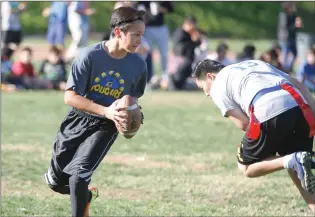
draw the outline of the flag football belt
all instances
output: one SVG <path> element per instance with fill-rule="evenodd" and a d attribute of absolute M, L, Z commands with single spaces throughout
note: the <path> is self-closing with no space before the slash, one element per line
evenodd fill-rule
<path fill-rule="evenodd" d="M 254 106 L 253 106 L 258 99 L 265 94 L 275 91 L 283 89 L 287 91 L 294 99 L 300 108 L 309 126 L 309 137 L 311 137 L 315 135 L 315 119 L 311 109 L 308 104 L 306 104 L 300 95 L 294 88 L 291 84 L 287 83 L 283 84 L 272 87 L 263 89 L 256 94 L 253 99 L 250 105 L 250 119 L 249 128 L 247 132 L 247 137 L 250 139 L 256 140 L 259 138 L 260 134 L 260 130 L 261 124 L 257 119 L 254 114 Z"/>

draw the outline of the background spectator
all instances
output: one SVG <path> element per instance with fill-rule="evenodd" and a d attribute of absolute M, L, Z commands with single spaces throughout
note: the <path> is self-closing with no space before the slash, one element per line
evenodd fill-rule
<path fill-rule="evenodd" d="M 315 49 L 310 49 L 307 55 L 307 59 L 305 63 L 303 64 L 302 65 L 297 74 L 297 78 L 307 87 L 311 90 L 309 91 L 315 92 Z"/>
<path fill-rule="evenodd" d="M 25 89 L 52 89 L 53 87 L 52 83 L 47 80 L 38 78 L 35 73 L 33 64 L 32 63 L 32 49 L 28 47 L 26 47 L 22 49 L 22 50 L 19 57 L 19 60 L 15 62 L 14 63 L 12 67 L 12 76 L 9 80 L 10 83 L 14 84 L 20 88 Z"/>
<path fill-rule="evenodd" d="M 95 9 L 94 8 L 90 8 L 90 2 L 72 1 L 68 7 L 68 25 L 71 33 L 72 39 L 72 41 L 67 51 L 66 56 L 66 61 L 69 61 L 75 57 L 78 51 L 78 49 L 83 47 L 87 45 L 88 36 L 89 30 L 89 16 L 93 15 L 95 13 Z"/>
<path fill-rule="evenodd" d="M 173 6 L 171 2 L 167 1 L 159 1 L 161 2 L 153 1 L 138 1 L 137 9 L 146 11 L 146 28 L 144 36 L 147 40 L 149 44 L 150 48 L 153 53 L 154 49 L 154 46 L 157 46 L 158 48 L 161 60 L 161 64 L 162 74 L 165 79 L 167 79 L 167 74 L 168 52 L 169 32 L 168 28 L 165 24 L 164 18 L 165 14 L 173 12 Z M 152 61 L 152 56 L 150 53 L 147 58 L 148 70 L 148 79 L 150 80 L 154 74 L 153 70 Z"/>
<path fill-rule="evenodd" d="M 248 44 L 249 45 L 245 45 L 244 49 L 243 47 L 243 51 L 238 57 L 238 62 L 240 62 L 248 60 L 253 60 L 255 59 L 255 55 L 256 49 L 254 45 Z"/>
<path fill-rule="evenodd" d="M 174 68 L 175 68 L 174 72 L 170 72 L 168 82 L 169 86 L 169 90 L 179 89 L 183 88 L 186 81 L 191 75 L 192 71 L 192 66 L 195 56 L 195 50 L 201 43 L 201 34 L 198 30 L 196 20 L 194 17 L 191 16 L 186 18 L 181 28 L 178 28 L 174 33 L 174 49 L 175 61 L 169 64 L 174 64 Z"/>
<path fill-rule="evenodd" d="M 4 2 L 1 2 L 1 19 L 2 23 L 1 28 L 2 34 L 1 39 L 2 37 L 2 47 L 10 47 L 12 50 L 16 50 L 20 44 L 22 40 L 22 30 L 20 20 L 20 16 L 22 12 L 26 9 L 26 5 L 27 4 L 15 1 L 6 2 L 8 1 Z"/>
<path fill-rule="evenodd" d="M 285 72 L 288 73 L 288 71 L 284 68 L 283 67 L 279 60 L 278 54 L 276 49 L 272 48 L 271 49 L 265 52 L 261 55 L 260 60 L 264 61 L 270 64 L 276 68 Z"/>
<path fill-rule="evenodd" d="M 50 81 L 53 85 L 54 89 L 56 89 L 65 90 L 66 80 L 67 80 L 66 75 L 67 77 L 66 65 L 61 56 L 61 51 L 56 47 L 52 47 L 49 52 L 47 58 L 43 60 L 39 71 L 39 75 L 43 75 L 44 78 Z"/>
<path fill-rule="evenodd" d="M 14 51 L 11 48 L 7 47 L 3 47 L 1 51 L 1 81 L 5 81 L 7 76 L 11 74 L 12 72 L 12 67 L 13 63 L 12 62 L 11 57 Z"/>
<path fill-rule="evenodd" d="M 227 52 L 229 48 L 225 43 L 222 42 L 217 46 L 216 51 L 216 52 L 209 55 L 206 58 L 214 60 L 219 62 L 227 66 L 233 63 L 234 62 L 227 57 Z"/>
<path fill-rule="evenodd" d="M 63 50 L 64 46 L 64 42 L 66 33 L 67 21 L 67 8 L 69 3 L 67 2 L 58 2 L 54 1 L 56 2 L 52 2 L 50 8 L 45 8 L 42 13 L 44 17 L 45 17 L 49 16 L 47 34 L 47 39 L 48 43 L 52 46 L 56 46 L 60 49 Z"/>
<path fill-rule="evenodd" d="M 280 43 L 282 52 L 282 64 L 285 69 L 290 72 L 292 72 L 293 66 L 295 60 L 297 55 L 296 34 L 297 29 L 302 27 L 302 22 L 301 18 L 296 15 L 296 10 L 295 3 L 293 2 L 284 2 L 282 3 L 283 11 L 279 13 L 278 35 L 278 39 Z"/>

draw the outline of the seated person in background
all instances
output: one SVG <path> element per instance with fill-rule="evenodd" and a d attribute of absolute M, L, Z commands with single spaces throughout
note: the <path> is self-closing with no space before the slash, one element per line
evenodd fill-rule
<path fill-rule="evenodd" d="M 3 47 L 1 53 L 1 89 L 6 92 L 13 92 L 17 89 L 16 86 L 16 85 L 10 83 L 8 80 L 11 75 L 12 71 L 12 64 L 11 57 L 14 51 L 14 50 L 8 47 Z"/>
<path fill-rule="evenodd" d="M 284 72 L 288 73 L 284 68 L 280 62 L 279 59 L 278 54 L 276 49 L 271 49 L 265 52 L 261 55 L 260 60 L 264 61 L 265 62 L 270 64 L 276 68 Z"/>
<path fill-rule="evenodd" d="M 229 48 L 225 43 L 222 42 L 217 46 L 216 53 L 209 54 L 206 58 L 206 59 L 210 59 L 216 61 L 217 61 L 226 66 L 227 66 L 233 63 L 234 62 L 227 57 L 227 52 Z"/>
<path fill-rule="evenodd" d="M 3 47 L 1 53 L 1 80 L 2 82 L 6 80 L 6 77 L 10 75 L 12 71 L 12 62 L 11 57 L 14 51 L 14 50 L 10 49 L 12 48 L 7 47 Z"/>
<path fill-rule="evenodd" d="M 302 83 L 307 87 L 308 87 L 310 91 L 315 92 L 315 50 L 312 49 L 308 52 L 306 61 L 305 63 L 301 65 L 301 67 L 298 72 L 297 75 L 298 80 Z"/>
<path fill-rule="evenodd" d="M 243 47 L 243 51 L 238 57 L 238 62 L 240 62 L 248 60 L 254 60 L 255 58 L 255 53 L 256 49 L 254 45 L 248 44 L 249 45 L 245 45 L 244 49 Z"/>
<path fill-rule="evenodd" d="M 275 43 L 273 44 L 271 49 L 275 51 L 277 55 L 279 60 L 278 60 L 280 63 L 280 57 L 282 54 L 281 46 L 277 43 Z"/>
<path fill-rule="evenodd" d="M 14 63 L 12 67 L 12 77 L 11 77 L 9 82 L 19 86 L 20 87 L 24 89 L 50 89 L 53 87 L 52 83 L 44 79 L 37 78 L 34 69 L 32 62 L 32 49 L 28 47 L 26 47 L 21 50 L 19 57 L 19 60 Z"/>
<path fill-rule="evenodd" d="M 170 90 L 183 89 L 187 79 L 191 76 L 192 72 L 192 64 L 194 60 L 195 56 L 195 48 L 201 44 L 201 34 L 197 28 L 197 23 L 195 18 L 189 15 L 185 20 L 181 28 L 176 29 L 173 36 L 174 46 L 174 55 L 175 60 L 168 63 L 169 67 L 168 71 L 169 75 L 168 81 L 162 81 L 162 84 L 167 82 L 168 88 Z"/>
<path fill-rule="evenodd" d="M 39 71 L 39 75 L 43 75 L 45 79 L 46 79 L 52 82 L 54 89 L 61 90 L 65 90 L 66 80 L 67 80 L 66 76 L 67 76 L 65 61 L 64 63 L 62 56 L 61 58 L 61 51 L 57 47 L 53 46 L 49 51 L 47 58 L 42 63 Z"/>

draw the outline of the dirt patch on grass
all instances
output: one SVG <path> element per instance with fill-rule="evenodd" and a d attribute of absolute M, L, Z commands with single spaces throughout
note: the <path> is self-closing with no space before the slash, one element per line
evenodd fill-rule
<path fill-rule="evenodd" d="M 117 188 L 113 188 L 111 189 L 103 189 L 105 190 L 100 189 L 100 195 L 102 195 L 102 197 L 113 199 L 120 199 L 122 198 L 130 200 L 146 200 L 150 198 L 148 193 L 137 189 L 127 189 Z"/>
<path fill-rule="evenodd" d="M 140 168 L 170 168 L 173 166 L 167 162 L 162 162 L 150 160 L 148 157 L 144 156 L 139 157 L 135 156 L 127 155 L 116 155 L 114 156 L 109 156 L 105 157 L 105 163 L 112 163 L 110 164 L 117 163 L 123 165 L 132 166 Z"/>
<path fill-rule="evenodd" d="M 146 156 L 142 156 L 122 155 L 114 155 L 110 156 L 106 156 L 104 161 L 105 163 L 116 164 L 140 168 L 169 168 L 187 170 L 193 170 L 202 171 L 209 170 L 213 170 L 216 168 L 212 165 L 206 164 L 191 160 L 184 160 L 176 162 L 159 161 L 150 159 L 150 157 Z"/>

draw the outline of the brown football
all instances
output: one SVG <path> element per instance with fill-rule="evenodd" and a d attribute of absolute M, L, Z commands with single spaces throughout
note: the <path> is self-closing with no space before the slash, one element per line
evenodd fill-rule
<path fill-rule="evenodd" d="M 125 112 L 127 115 L 127 123 L 122 128 L 118 125 L 116 125 L 117 128 L 120 134 L 129 139 L 133 137 L 136 134 L 140 127 L 141 123 L 141 111 L 139 106 L 134 98 L 128 95 L 125 95 L 118 101 L 117 106 L 119 108 L 123 108 L 127 109 L 120 112 Z"/>

